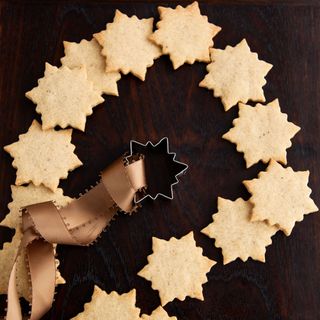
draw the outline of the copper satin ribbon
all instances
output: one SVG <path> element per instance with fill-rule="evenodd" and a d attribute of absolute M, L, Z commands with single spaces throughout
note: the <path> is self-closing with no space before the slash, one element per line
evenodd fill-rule
<path fill-rule="evenodd" d="M 120 158 L 101 173 L 101 182 L 79 198 L 63 208 L 58 208 L 51 202 L 39 203 L 25 207 L 22 214 L 22 225 L 23 235 L 18 253 L 10 275 L 8 291 L 7 320 L 21 320 L 22 316 L 16 284 L 16 271 L 17 259 L 22 248 L 26 248 L 27 261 L 30 273 L 32 288 L 32 303 L 30 319 L 35 320 L 39 319 L 51 308 L 55 292 L 56 270 L 54 250 L 53 243 L 62 244 L 86 246 L 94 241 L 109 223 L 119 209 L 126 212 L 131 212 L 136 209 L 134 201 L 136 194 L 146 186 L 144 160 L 140 159 L 129 164 L 124 164 L 124 159 Z"/>

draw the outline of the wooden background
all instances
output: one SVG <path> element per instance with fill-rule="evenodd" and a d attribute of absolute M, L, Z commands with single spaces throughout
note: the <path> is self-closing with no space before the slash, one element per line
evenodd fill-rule
<path fill-rule="evenodd" d="M 310 215 L 298 224 L 289 238 L 279 233 L 274 238 L 272 246 L 268 247 L 265 264 L 252 261 L 245 263 L 238 261 L 223 266 L 221 250 L 214 247 L 214 242 L 198 231 L 211 222 L 211 215 L 215 212 L 217 195 L 232 199 L 250 197 L 240 181 L 253 178 L 266 166 L 259 164 L 246 171 L 242 154 L 236 152 L 235 146 L 221 138 L 237 115 L 237 107 L 225 113 L 219 99 L 213 98 L 212 92 L 197 86 L 206 73 L 205 64 L 185 65 L 174 72 L 168 57 L 163 56 L 148 71 L 145 83 L 132 76 L 124 76 L 119 83 L 120 97 L 106 97 L 106 102 L 95 109 L 94 114 L 87 119 L 86 133 L 75 132 L 73 138 L 77 154 L 85 165 L 74 171 L 61 184 L 68 196 L 75 196 L 96 180 L 100 170 L 128 149 L 130 139 L 156 141 L 165 136 L 169 137 L 172 151 L 178 152 L 178 159 L 189 165 L 189 170 L 175 189 L 173 201 L 165 200 L 147 201 L 140 212 L 131 217 L 120 215 L 97 244 L 88 248 L 61 246 L 58 251 L 61 264 L 60 270 L 68 284 L 59 286 L 55 304 L 44 319 L 68 319 L 83 310 L 83 304 L 90 300 L 94 282 L 109 292 L 114 289 L 123 294 L 133 288 L 137 288 L 137 305 L 145 313 L 149 313 L 161 303 L 157 292 L 151 289 L 150 283 L 135 275 L 147 263 L 147 255 L 152 252 L 151 236 L 168 239 L 172 236 L 181 237 L 193 229 L 198 244 L 204 248 L 205 255 L 219 262 L 208 275 L 209 282 L 204 285 L 205 302 L 188 298 L 183 302 L 176 300 L 165 307 L 168 313 L 182 319 L 249 320 L 283 319 L 298 320 L 320 319 L 320 214 Z M 227 44 L 235 45 L 245 37 L 251 47 L 263 59 L 275 65 L 268 76 L 265 91 L 268 101 L 278 97 L 284 112 L 288 113 L 290 120 L 302 127 L 288 152 L 288 162 L 295 170 L 311 170 L 310 184 L 316 204 L 320 206 L 320 191 L 318 185 L 320 177 L 319 161 L 320 153 L 319 131 L 320 119 L 320 1 L 222 1 L 208 0 L 200 3 L 202 12 L 208 15 L 210 20 L 223 28 L 215 40 L 215 47 L 223 49 Z M 130 15 L 159 18 L 156 7 L 160 4 L 173 6 L 181 2 L 111 1 L 2 1 L 0 3 L 0 148 L 17 140 L 18 134 L 25 132 L 35 117 L 39 119 L 33 104 L 24 97 L 24 93 L 34 87 L 43 75 L 45 61 L 58 66 L 63 55 L 63 40 L 78 41 L 104 29 L 105 23 L 111 21 L 116 8 Z M 15 171 L 11 166 L 11 157 L 1 150 L 0 155 L 0 219 L 8 213 L 7 204 L 11 201 L 10 186 L 15 181 Z M 12 237 L 13 232 L 0 228 L 1 244 Z M 1 314 L 4 313 L 5 297 L 1 296 Z"/>

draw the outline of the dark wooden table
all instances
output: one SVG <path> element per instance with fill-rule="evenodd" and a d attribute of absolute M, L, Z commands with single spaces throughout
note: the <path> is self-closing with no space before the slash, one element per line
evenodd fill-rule
<path fill-rule="evenodd" d="M 146 264 L 147 255 L 151 253 L 151 236 L 168 239 L 172 236 L 180 237 L 193 229 L 198 244 L 204 248 L 204 254 L 219 262 L 208 275 L 209 281 L 204 286 L 205 302 L 188 298 L 183 302 L 176 300 L 165 307 L 168 313 L 182 319 L 256 320 L 275 319 L 308 320 L 320 319 L 320 218 L 318 213 L 306 217 L 303 222 L 298 224 L 289 238 L 280 233 L 275 236 L 272 246 L 268 247 L 265 264 L 252 261 L 245 263 L 238 261 L 223 266 L 221 250 L 214 247 L 213 241 L 198 232 L 211 221 L 211 216 L 216 210 L 216 197 L 222 196 L 233 200 L 240 196 L 247 199 L 249 195 L 242 184 L 242 180 L 253 178 L 266 166 L 259 164 L 246 171 L 242 154 L 236 152 L 235 146 L 221 138 L 237 115 L 237 107 L 225 113 L 219 99 L 214 99 L 211 92 L 197 86 L 206 73 L 205 64 L 185 65 L 174 72 L 168 57 L 163 56 L 148 71 L 146 81 L 142 82 L 130 75 L 124 76 L 119 83 L 120 98 L 107 96 L 105 104 L 96 108 L 93 115 L 87 119 L 86 133 L 74 132 L 73 139 L 77 154 L 85 165 L 74 171 L 61 184 L 67 195 L 74 197 L 97 179 L 99 171 L 129 148 L 130 139 L 158 141 L 163 136 L 169 137 L 172 150 L 178 152 L 178 158 L 189 165 L 189 170 L 175 189 L 173 201 L 165 200 L 147 201 L 142 209 L 132 217 L 120 215 L 97 244 L 88 248 L 61 246 L 58 250 L 62 274 L 67 281 L 66 285 L 59 286 L 55 304 L 44 319 L 68 319 L 83 310 L 83 304 L 89 300 L 95 283 L 109 292 L 113 289 L 121 293 L 137 288 L 137 305 L 145 313 L 149 313 L 161 303 L 157 292 L 152 290 L 149 282 L 137 276 L 137 272 Z M 289 119 L 302 127 L 288 153 L 288 163 L 296 170 L 311 170 L 310 184 L 316 204 L 320 205 L 320 168 L 319 164 L 320 150 L 319 134 L 320 120 L 320 1 L 208 1 L 201 2 L 201 11 L 223 29 L 214 41 L 217 48 L 236 44 L 245 37 L 253 50 L 263 59 L 275 65 L 268 76 L 265 91 L 268 101 L 278 97 L 284 112 L 289 113 Z M 16 141 L 18 134 L 25 132 L 34 118 L 39 119 L 33 104 L 24 97 L 24 93 L 35 86 L 38 78 L 43 76 L 45 61 L 58 66 L 63 55 L 63 40 L 78 41 L 104 29 L 106 22 L 111 22 L 116 8 L 130 15 L 136 14 L 140 17 L 158 17 L 157 5 L 175 4 L 180 2 L 111 1 L 8 1 L 0 0 L 0 147 Z M 11 201 L 10 184 L 14 183 L 15 175 L 10 156 L 1 150 L 0 155 L 0 219 L 8 213 L 7 204 Z M 1 244 L 12 237 L 13 232 L 0 228 Z M 5 297 L 1 296 L 1 314 L 4 313 Z"/>

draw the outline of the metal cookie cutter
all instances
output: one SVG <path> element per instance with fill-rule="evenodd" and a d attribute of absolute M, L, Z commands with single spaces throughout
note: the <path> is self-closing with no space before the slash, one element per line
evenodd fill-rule
<path fill-rule="evenodd" d="M 140 154 L 144 156 L 145 162 L 145 167 L 148 185 L 144 193 L 135 198 L 135 203 L 138 204 L 145 199 L 150 198 L 154 200 L 161 196 L 167 199 L 173 200 L 173 186 L 179 182 L 178 176 L 184 174 L 188 168 L 188 165 L 176 160 L 176 153 L 169 151 L 169 139 L 165 137 L 155 144 L 150 141 L 148 141 L 144 144 L 134 140 L 130 140 L 130 154 L 126 156 L 127 160 L 134 155 Z"/>

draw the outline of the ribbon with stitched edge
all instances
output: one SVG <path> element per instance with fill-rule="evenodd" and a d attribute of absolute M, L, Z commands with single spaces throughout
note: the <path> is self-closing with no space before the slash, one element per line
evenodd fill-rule
<path fill-rule="evenodd" d="M 106 227 L 119 210 L 129 213 L 136 209 L 135 198 L 147 186 L 146 179 L 144 158 L 135 155 L 129 163 L 123 158 L 118 159 L 102 172 L 100 183 L 78 198 L 63 208 L 57 208 L 53 202 L 40 203 L 24 207 L 22 213 L 22 225 L 23 237 L 10 275 L 8 291 L 7 320 L 21 320 L 22 316 L 16 284 L 16 273 L 17 259 L 22 249 L 25 248 L 30 275 L 32 294 L 32 303 L 30 315 L 30 320 L 36 320 L 40 318 L 51 308 L 54 297 L 56 282 L 56 270 L 54 250 L 53 244 L 62 244 L 86 246 L 92 243 Z"/>

